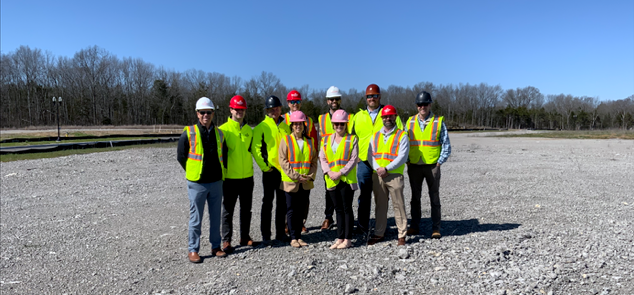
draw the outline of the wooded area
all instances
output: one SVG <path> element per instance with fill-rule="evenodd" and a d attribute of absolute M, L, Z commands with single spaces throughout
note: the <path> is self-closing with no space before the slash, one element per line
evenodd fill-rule
<path fill-rule="evenodd" d="M 41 50 L 22 46 L 15 51 L 0 56 L 0 80 L 1 112 L 0 126 L 4 128 L 49 125 L 56 125 L 56 109 L 52 98 L 61 96 L 63 100 L 59 108 L 61 125 L 105 125 L 190 124 L 196 121 L 194 109 L 196 100 L 203 95 L 211 98 L 217 108 L 215 120 L 222 124 L 229 115 L 228 100 L 238 93 L 248 101 L 247 123 L 256 124 L 264 118 L 264 99 L 270 95 L 277 95 L 285 104 L 286 94 L 294 88 L 304 96 L 302 110 L 314 119 L 327 110 L 325 95 L 328 84 L 319 89 L 310 88 L 308 84 L 295 88 L 286 87 L 273 73 L 265 72 L 246 80 L 236 76 L 228 78 L 225 74 L 191 69 L 181 73 L 148 63 L 138 58 L 118 58 L 104 49 L 94 46 L 79 50 L 72 58 L 55 56 Z M 367 81 L 381 86 L 382 104 L 394 104 L 403 120 L 417 112 L 413 97 L 422 90 L 430 92 L 434 100 L 432 107 L 434 113 L 445 116 L 448 128 L 518 128 L 582 130 L 595 129 L 631 129 L 634 125 L 634 94 L 626 98 L 601 101 L 596 97 L 553 94 L 543 95 L 538 88 L 530 86 L 514 89 L 503 89 L 498 85 L 478 84 L 438 85 L 428 82 L 421 82 L 411 87 L 381 85 L 379 81 Z M 343 91 L 342 107 L 350 113 L 365 107 L 365 85 L 359 85 L 360 90 Z M 332 81 L 332 85 L 337 86 L 337 81 Z"/>

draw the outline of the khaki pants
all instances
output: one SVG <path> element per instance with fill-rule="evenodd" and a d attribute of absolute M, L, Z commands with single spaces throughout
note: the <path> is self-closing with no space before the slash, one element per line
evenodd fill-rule
<path fill-rule="evenodd" d="M 373 182 L 373 189 L 375 201 L 375 236 L 384 236 L 387 225 L 387 216 L 389 197 L 391 197 L 395 219 L 398 230 L 398 238 L 405 238 L 407 229 L 407 216 L 404 201 L 403 191 L 404 187 L 404 176 L 401 174 L 388 174 L 388 176 L 384 178 L 379 177 L 375 172 L 372 176 Z"/>

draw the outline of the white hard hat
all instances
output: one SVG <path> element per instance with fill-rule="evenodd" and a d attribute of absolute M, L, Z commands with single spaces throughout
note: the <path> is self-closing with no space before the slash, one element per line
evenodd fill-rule
<path fill-rule="evenodd" d="M 214 110 L 215 108 L 213 102 L 208 98 L 206 97 L 202 97 L 197 101 L 196 106 L 196 111 L 206 109 L 210 109 Z"/>
<path fill-rule="evenodd" d="M 341 97 L 342 96 L 339 90 L 340 89 L 334 86 L 331 86 L 327 91 L 327 93 L 326 98 L 339 97 Z"/>

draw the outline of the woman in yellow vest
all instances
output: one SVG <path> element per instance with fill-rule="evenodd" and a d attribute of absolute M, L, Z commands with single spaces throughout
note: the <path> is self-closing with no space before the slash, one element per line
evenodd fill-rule
<path fill-rule="evenodd" d="M 321 143 L 321 149 L 319 155 L 328 193 L 335 205 L 337 224 L 337 231 L 338 239 L 329 249 L 344 249 L 352 246 L 351 238 L 353 233 L 354 217 L 352 206 L 354 195 L 354 190 L 358 189 L 356 174 L 356 166 L 358 158 L 358 141 L 356 136 L 348 134 L 347 130 L 348 118 L 348 114 L 342 109 L 333 112 L 331 121 L 335 132 L 322 138 Z"/>
<path fill-rule="evenodd" d="M 309 245 L 301 239 L 301 235 L 303 223 L 304 213 L 309 196 L 309 190 L 314 187 L 314 181 L 317 168 L 318 154 L 312 139 L 307 134 L 307 119 L 304 113 L 300 111 L 295 111 L 290 115 L 291 131 L 291 135 L 284 136 L 279 145 L 279 161 L 282 171 L 282 180 L 281 189 L 285 191 L 287 211 L 287 220 L 291 238 L 291 246 L 298 248 Z"/>

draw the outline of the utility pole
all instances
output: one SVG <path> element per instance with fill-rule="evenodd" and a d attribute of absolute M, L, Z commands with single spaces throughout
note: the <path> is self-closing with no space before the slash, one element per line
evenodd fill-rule
<path fill-rule="evenodd" d="M 56 141 L 59 142 L 61 141 L 60 134 L 60 128 L 59 111 L 59 103 L 60 105 L 62 101 L 62 97 L 57 97 L 59 98 L 53 97 L 52 100 L 57 106 L 57 121 L 58 133 L 58 137 Z"/>

